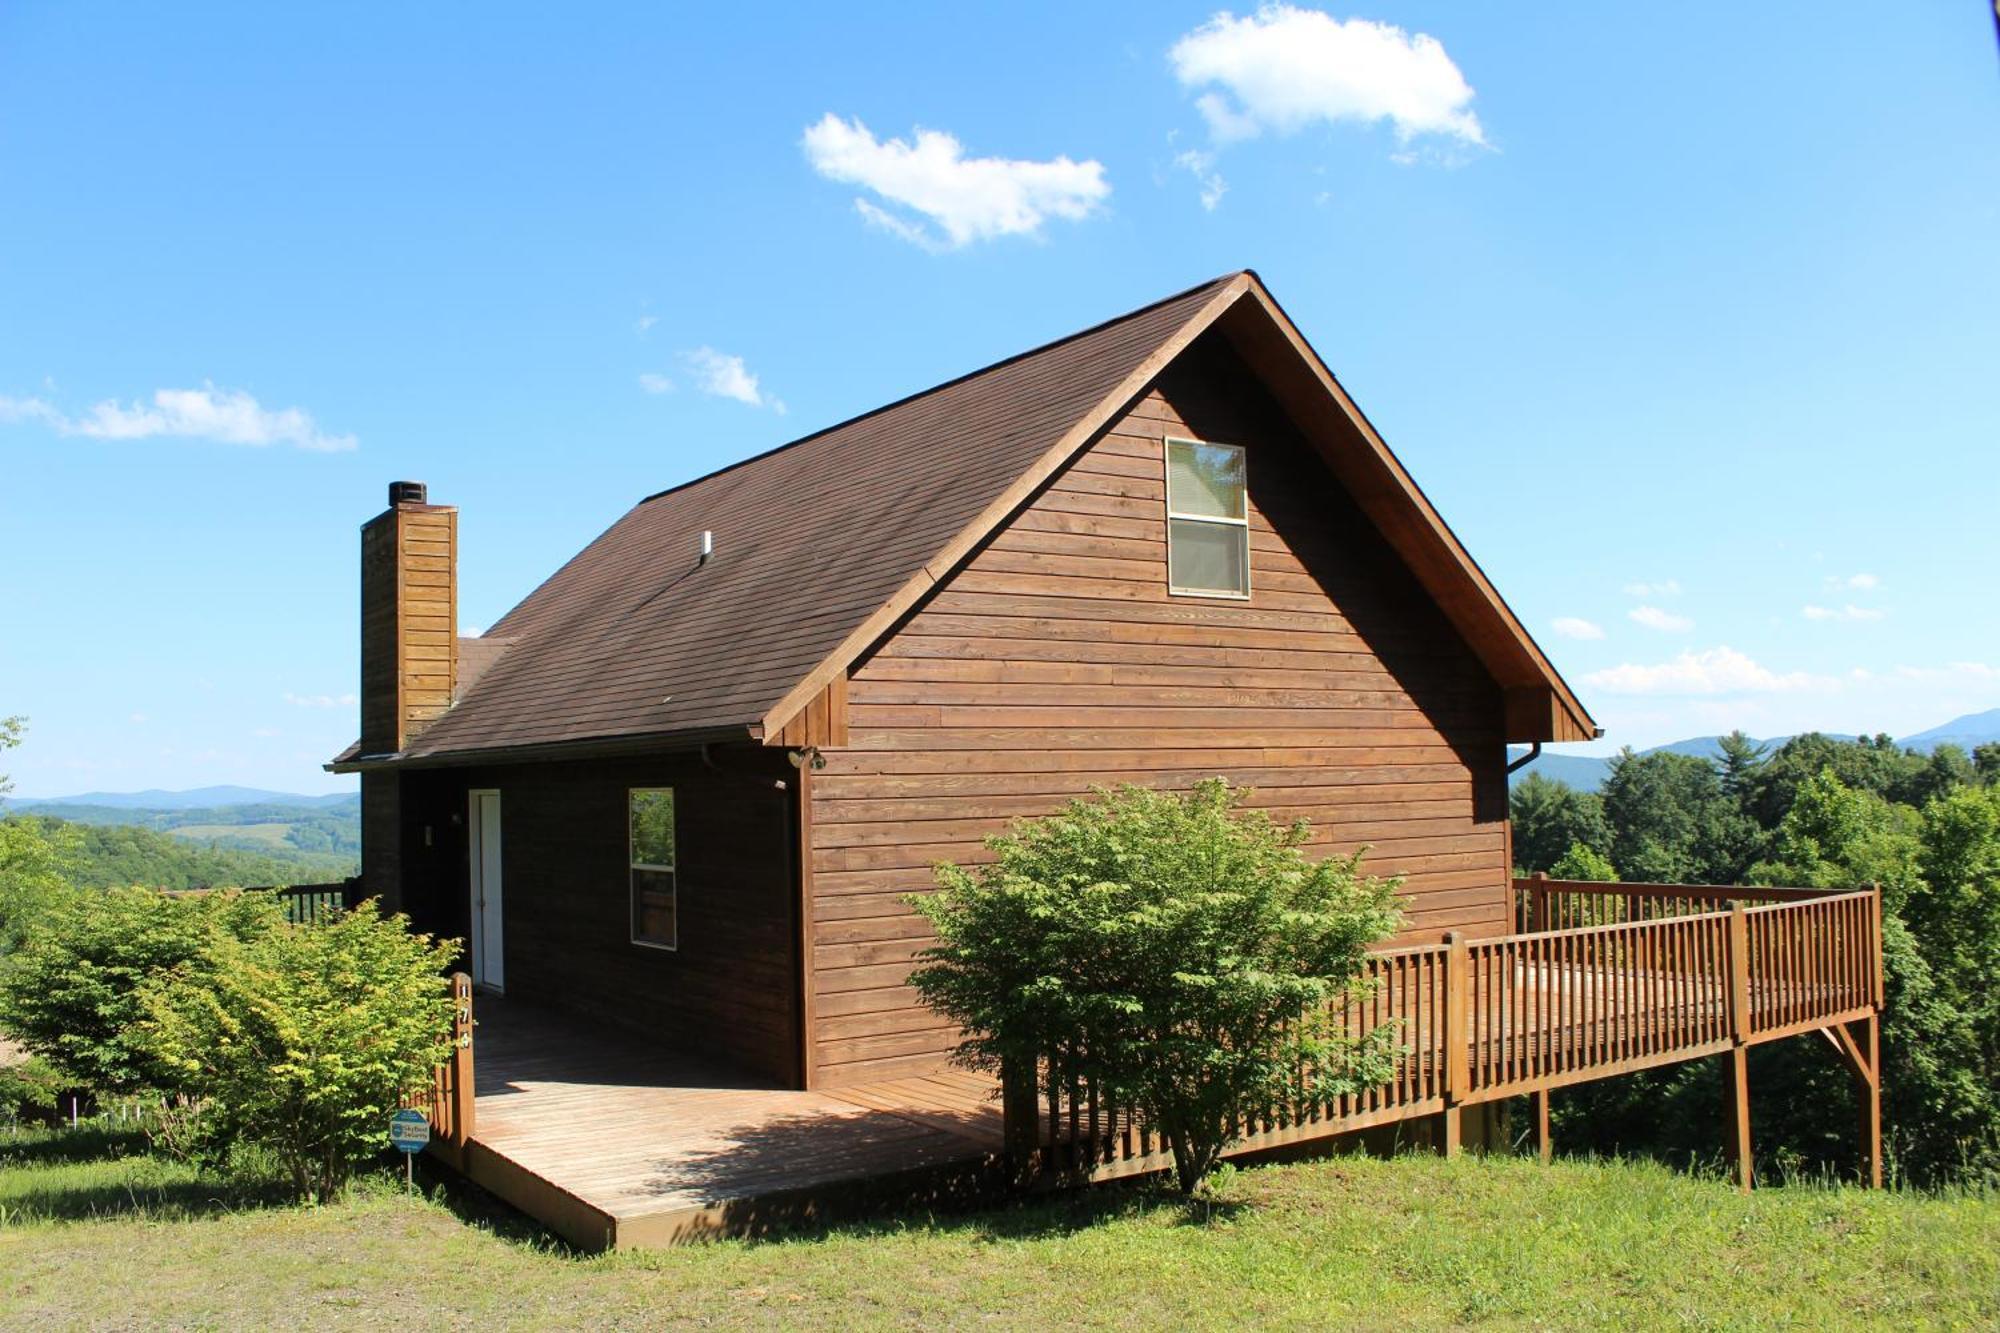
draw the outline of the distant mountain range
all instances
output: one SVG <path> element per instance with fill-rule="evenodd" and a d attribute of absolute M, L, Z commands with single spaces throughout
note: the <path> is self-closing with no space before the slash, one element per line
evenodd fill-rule
<path fill-rule="evenodd" d="M 21 812 L 39 806 L 85 806 L 156 810 L 217 809 L 240 805 L 269 805 L 329 809 L 359 804 L 358 793 L 350 792 L 308 795 L 226 785 L 175 791 L 152 789 L 135 792 L 91 792 L 59 797 L 5 797 L 4 806 Z"/>
<path fill-rule="evenodd" d="M 358 792 L 308 795 L 226 785 L 176 791 L 153 789 L 135 792 L 92 792 L 60 797 L 10 797 L 0 800 L 0 808 L 16 812 L 55 806 L 105 808 L 160 812 L 192 810 L 219 810 L 242 805 L 264 805 L 332 811 L 359 810 Z M 1963 716 L 1898 740 L 1903 747 L 1925 753 L 1942 744 L 1954 744 L 1969 752 L 1978 745 L 2000 741 L 2000 708 Z M 1598 790 L 1609 770 L 1609 757 L 1576 755 L 1547 751 L 1540 758 L 1511 775 L 1516 783 L 1533 772 L 1583 790 Z M 1701 736 L 1669 743 L 1640 753 L 1663 751 L 1713 758 L 1720 754 L 1719 736 Z M 1761 739 L 1758 743 L 1773 750 L 1790 737 Z M 1516 758 L 1528 752 L 1522 747 L 1510 747 L 1510 756 Z M 1854 739 L 1846 734 L 1827 733 L 1837 739 Z M 101 816 L 89 822 L 108 822 Z"/>
<path fill-rule="evenodd" d="M 2000 741 L 2000 707 L 1983 713 L 1969 714 L 1933 728 L 1898 739 L 1902 747 L 1926 754 L 1941 744 L 1955 744 L 1969 753 L 1978 745 Z M 1513 773 L 1510 781 L 1518 783 L 1533 772 L 1581 790 L 1598 791 L 1609 772 L 1610 756 L 1584 756 L 1545 751 L 1540 758 Z M 1720 755 L 1720 736 L 1702 736 L 1669 743 L 1638 753 L 1670 752 L 1714 759 Z M 1791 737 L 1775 737 L 1755 742 L 1773 751 Z M 1516 759 L 1529 752 L 1523 747 L 1510 747 L 1510 756 Z M 1849 740 L 1855 737 L 1839 733 L 1824 733 L 1835 739 Z"/>

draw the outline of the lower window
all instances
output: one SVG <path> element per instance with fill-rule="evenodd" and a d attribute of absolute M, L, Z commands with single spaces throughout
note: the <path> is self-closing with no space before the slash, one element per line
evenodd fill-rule
<path fill-rule="evenodd" d="M 630 937 L 633 944 L 666 949 L 677 949 L 677 881 L 674 794 L 671 788 L 631 789 L 628 794 L 628 832 L 630 904 Z"/>

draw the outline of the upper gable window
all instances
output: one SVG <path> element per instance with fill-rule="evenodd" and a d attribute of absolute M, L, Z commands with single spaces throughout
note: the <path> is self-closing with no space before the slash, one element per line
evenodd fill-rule
<path fill-rule="evenodd" d="M 1169 586 L 1172 593 L 1247 598 L 1250 593 L 1245 452 L 1241 447 L 1170 438 L 1166 441 Z"/>

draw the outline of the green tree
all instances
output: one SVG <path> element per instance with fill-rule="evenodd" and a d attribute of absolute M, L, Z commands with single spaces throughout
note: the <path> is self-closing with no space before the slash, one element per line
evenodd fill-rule
<path fill-rule="evenodd" d="M 277 1159 L 299 1196 L 328 1201 L 341 1193 L 358 1164 L 381 1152 L 388 1119 L 408 1096 L 429 1086 L 433 1068 L 449 1057 L 452 1001 L 444 971 L 456 954 L 456 944 L 413 933 L 402 916 L 382 917 L 372 899 L 357 910 L 314 925 L 284 927 L 243 938 L 222 934 L 211 937 L 206 957 L 155 977 L 140 995 L 147 1018 L 140 1035 L 151 1057 L 207 1105 L 199 1129 L 209 1151 L 218 1157 L 236 1144 L 262 1147 Z"/>
<path fill-rule="evenodd" d="M 1621 877 L 1630 882 L 1735 883 L 1754 858 L 1762 837 L 1756 825 L 1723 790 L 1716 767 L 1704 758 L 1665 751 L 1636 755 L 1628 747 L 1613 759 L 1603 792 L 1604 810 L 1612 831 L 1610 857 Z"/>
<path fill-rule="evenodd" d="M 129 888 L 67 895 L 35 920 L 30 933 L 0 974 L 0 1026 L 71 1079 L 104 1093 L 180 1092 L 175 1070 L 160 1064 L 140 1037 L 143 1010 L 138 994 L 146 984 L 170 970 L 198 969 L 219 938 L 242 939 L 270 932 L 280 921 L 277 907 L 266 895 L 216 894 L 174 896 L 148 889 Z"/>
<path fill-rule="evenodd" d="M 1947 743 L 1936 746 L 1926 760 L 1891 793 L 1892 798 L 1901 803 L 1920 808 L 1933 799 L 1943 797 L 1959 787 L 1974 785 L 1979 779 L 1972 761 L 1961 747 Z"/>
<path fill-rule="evenodd" d="M 66 893 L 79 853 L 79 839 L 69 829 L 48 830 L 35 823 L 0 819 L 0 957 L 18 948 L 32 920 Z M 25 733 L 26 719 L 19 716 L 0 718 L 0 754 L 19 745 Z M 0 773 L 0 797 L 13 789 L 10 777 Z"/>
<path fill-rule="evenodd" d="M 1756 784 L 1757 772 L 1768 752 L 1768 747 L 1755 741 L 1738 728 L 1719 738 L 1717 763 L 1721 788 L 1747 815 Z"/>
<path fill-rule="evenodd" d="M 1794 801 L 1771 838 L 1771 857 L 1751 868 L 1745 879 L 1756 884 L 1849 889 L 1881 884 L 1891 908 L 1900 908 L 1917 880 L 1918 818 L 1915 812 L 1868 791 L 1849 788 L 1829 766 L 1797 788 Z"/>
<path fill-rule="evenodd" d="M 2000 785 L 2000 742 L 1990 742 L 1975 747 L 1972 758 L 1976 780 L 1986 786 Z"/>
<path fill-rule="evenodd" d="M 964 1029 L 959 1060 L 989 1070 L 1047 1059 L 1053 1079 L 1084 1078 L 1158 1127 L 1172 1148 L 1180 1189 L 1192 1193 L 1217 1163 L 1235 1123 L 1274 1101 L 1296 1098 L 1301 1065 L 1319 1070 L 1308 1096 L 1319 1101 L 1382 1081 L 1390 1073 L 1394 1033 L 1380 1030 L 1352 1040 L 1338 1032 L 1331 1015 L 1360 990 L 1364 951 L 1399 922 L 1395 882 L 1360 876 L 1357 857 L 1306 858 L 1306 825 L 1276 826 L 1264 813 L 1240 809 L 1245 794 L 1214 778 L 1181 795 L 1125 786 L 988 841 L 996 859 L 971 869 L 939 865 L 940 891 L 911 900 L 938 934 L 911 980 L 927 1003 Z"/>
<path fill-rule="evenodd" d="M 1605 818 L 1603 802 L 1596 794 L 1583 792 L 1538 773 L 1531 773 L 1511 789 L 1510 800 L 1514 856 L 1518 868 L 1525 873 L 1549 870 L 1571 847 L 1580 843 L 1600 853 L 1608 853 L 1612 844 L 1611 829 Z"/>
<path fill-rule="evenodd" d="M 1887 735 L 1849 740 L 1838 739 L 1819 733 L 1808 733 L 1788 739 L 1756 770 L 1749 811 L 1760 827 L 1773 830 L 1792 806 L 1798 787 L 1828 768 L 1850 789 L 1869 791 L 1890 800 L 1906 799 L 1906 789 L 1926 763 L 1922 757 L 1902 749 Z"/>

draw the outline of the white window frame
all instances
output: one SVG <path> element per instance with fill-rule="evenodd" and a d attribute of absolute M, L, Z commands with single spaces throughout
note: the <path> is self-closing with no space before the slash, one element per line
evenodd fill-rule
<path fill-rule="evenodd" d="M 1252 575 L 1248 534 L 1247 452 L 1243 446 L 1185 436 L 1164 436 L 1162 455 L 1163 477 L 1165 496 L 1168 585 L 1170 596 L 1246 601 L 1251 599 Z M 1177 512 L 1173 509 L 1171 451 L 1174 444 L 1232 450 L 1244 456 L 1244 515 L 1240 518 Z M 1172 547 L 1175 520 L 1236 527 L 1244 530 L 1244 586 L 1242 591 L 1190 588 L 1184 588 L 1173 584 Z"/>
<path fill-rule="evenodd" d="M 626 814 L 628 853 L 627 860 L 628 892 L 628 935 L 633 946 L 671 952 L 678 952 L 679 923 L 678 904 L 678 800 L 676 787 L 653 785 L 627 788 L 627 807 Z M 661 865 L 637 862 L 633 831 L 632 809 L 634 796 L 640 793 L 660 791 L 675 794 L 674 815 L 675 865 Z M 642 939 L 636 936 L 637 918 L 637 886 L 633 875 L 636 870 L 672 875 L 674 903 L 674 936 L 671 942 Z"/>

